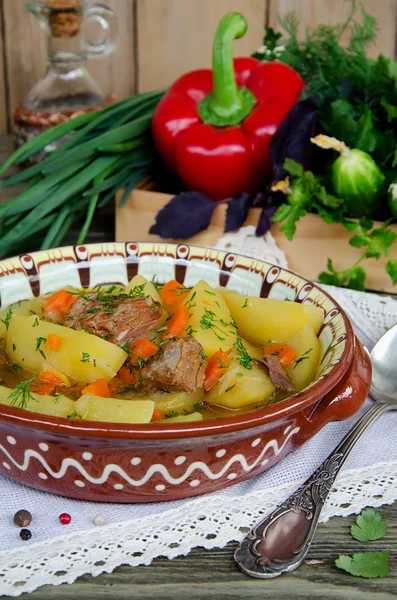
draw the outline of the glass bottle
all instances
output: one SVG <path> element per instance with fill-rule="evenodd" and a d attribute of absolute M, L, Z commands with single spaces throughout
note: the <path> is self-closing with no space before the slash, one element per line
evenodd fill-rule
<path fill-rule="evenodd" d="M 88 111 L 96 109 L 114 100 L 113 96 L 106 96 L 86 69 L 86 63 L 88 59 L 103 57 L 112 53 L 117 48 L 118 30 L 118 18 L 113 11 L 101 5 L 90 6 L 86 0 L 47 0 L 26 2 L 25 6 L 38 20 L 47 37 L 47 70 L 43 78 L 34 85 L 22 102 L 14 111 L 14 130 L 17 148 L 44 130 Z M 40 160 L 61 143 L 62 140 L 48 146 L 34 161 Z M 91 41 L 89 35 L 93 28 L 100 32 L 98 41 Z"/>

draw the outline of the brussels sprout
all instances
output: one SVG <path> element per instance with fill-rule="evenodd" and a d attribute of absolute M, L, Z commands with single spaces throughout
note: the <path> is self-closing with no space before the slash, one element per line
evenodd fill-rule
<path fill-rule="evenodd" d="M 372 158 L 366 153 L 357 149 L 349 149 L 343 142 L 324 135 L 318 135 L 310 141 L 323 148 L 332 148 L 341 153 L 332 166 L 332 181 L 335 194 L 343 199 L 348 212 L 350 216 L 358 218 L 371 215 L 377 208 L 382 197 L 385 193 L 385 177 Z"/>
<path fill-rule="evenodd" d="M 388 189 L 388 199 L 389 207 L 393 216 L 397 218 L 397 183 L 391 183 Z"/>

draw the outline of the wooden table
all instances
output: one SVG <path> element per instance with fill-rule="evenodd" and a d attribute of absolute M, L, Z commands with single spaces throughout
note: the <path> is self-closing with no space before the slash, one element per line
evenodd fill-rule
<path fill-rule="evenodd" d="M 297 600 L 303 598 L 335 600 L 393 600 L 397 594 L 397 502 L 392 506 L 381 507 L 380 511 L 389 526 L 386 538 L 370 544 L 361 544 L 352 539 L 348 530 L 355 520 L 354 516 L 346 518 L 334 518 L 319 527 L 306 561 L 297 571 L 275 580 L 263 581 L 249 578 L 240 572 L 233 562 L 233 554 L 237 544 L 231 543 L 224 548 L 208 551 L 201 548 L 194 549 L 187 557 L 179 557 L 171 561 L 165 558 L 158 558 L 149 566 L 132 567 L 122 566 L 110 574 L 104 574 L 94 578 L 88 575 L 82 576 L 73 585 L 45 586 L 32 593 L 21 596 L 27 600 L 70 600 L 80 598 L 87 600 L 130 600 L 134 599 L 155 600 L 199 600 L 207 598 L 217 600 L 228 598 L 253 600 L 258 599 Z M 350 554 L 369 550 L 380 551 L 389 550 L 389 577 L 385 579 L 364 579 L 353 577 L 337 569 L 334 565 L 335 558 L 340 554 Z M 97 217 L 88 241 L 111 241 L 114 237 L 114 230 L 109 224 L 109 208 Z M 12 148 L 11 138 L 0 136 L 0 162 L 4 160 Z M 0 191 L 0 201 L 15 195 L 15 189 Z"/>

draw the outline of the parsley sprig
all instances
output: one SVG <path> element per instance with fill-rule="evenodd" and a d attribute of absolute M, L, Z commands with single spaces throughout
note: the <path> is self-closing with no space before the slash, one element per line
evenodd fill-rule
<path fill-rule="evenodd" d="M 356 553 L 351 556 L 341 555 L 336 559 L 335 564 L 339 569 L 344 570 L 354 576 L 366 578 L 383 578 L 388 576 L 388 558 L 389 554 L 387 551 L 379 552 L 364 552 Z M 356 518 L 356 524 L 351 527 L 350 532 L 353 538 L 361 542 L 367 542 L 383 538 L 386 534 L 386 524 L 379 513 L 374 508 L 367 508 Z"/>

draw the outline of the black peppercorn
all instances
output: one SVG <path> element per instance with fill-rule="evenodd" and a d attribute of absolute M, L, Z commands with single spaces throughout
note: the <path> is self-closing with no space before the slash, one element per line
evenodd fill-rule
<path fill-rule="evenodd" d="M 31 531 L 27 529 L 21 529 L 20 534 L 19 534 L 22 540 L 26 541 L 30 539 L 32 536 Z"/>
<path fill-rule="evenodd" d="M 17 511 L 14 516 L 14 522 L 16 526 L 20 527 L 24 527 L 28 526 L 31 522 L 32 520 L 32 516 L 30 512 L 26 510 L 22 509 L 22 510 Z"/>

